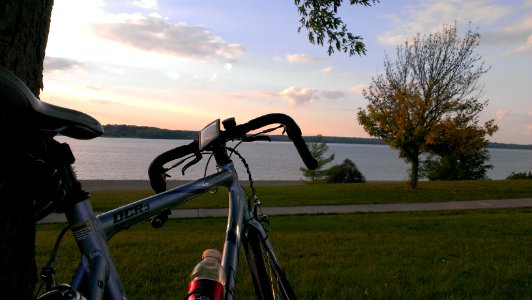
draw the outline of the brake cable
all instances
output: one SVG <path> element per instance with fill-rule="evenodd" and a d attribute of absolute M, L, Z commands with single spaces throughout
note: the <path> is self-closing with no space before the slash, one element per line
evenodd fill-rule
<path fill-rule="evenodd" d="M 251 200 L 253 197 L 254 202 L 253 209 L 253 213 L 256 217 L 257 215 L 257 207 L 260 207 L 261 202 L 257 195 L 252 176 L 249 166 L 247 162 L 243 156 L 235 149 L 230 147 L 226 147 L 227 150 L 233 154 L 233 153 L 237 156 L 239 157 L 247 171 L 249 181 L 252 194 L 248 199 L 248 207 L 252 207 L 251 204 Z"/>
<path fill-rule="evenodd" d="M 257 208 L 260 209 L 261 202 L 257 195 L 249 165 L 245 159 L 236 149 L 239 146 L 244 142 L 248 142 L 254 138 L 276 130 L 282 128 L 283 128 L 283 135 L 286 131 L 286 127 L 283 125 L 278 125 L 278 126 L 269 128 L 257 133 L 242 137 L 238 143 L 233 147 L 225 147 L 231 154 L 228 156 L 231 157 L 233 153 L 239 157 L 243 164 L 246 169 L 248 175 L 249 185 L 251 189 L 252 195 L 248 197 L 248 206 L 253 208 L 253 213 L 256 218 L 257 216 Z M 197 153 L 187 156 L 164 170 L 167 177 L 171 177 L 166 172 L 171 170 L 182 164 L 189 159 L 194 158 L 194 161 L 190 163 L 185 166 L 182 171 L 183 175 L 185 170 L 192 165 L 198 162 L 197 157 L 198 159 Z M 211 160 L 214 155 L 214 152 L 200 152 L 203 154 L 210 153 L 209 157 L 206 163 L 204 170 L 204 177 L 206 177 L 207 171 Z M 253 197 L 253 207 L 251 204 L 251 200 Z M 216 188 L 215 192 L 218 190 Z M 262 209 L 261 212 L 262 215 Z"/>
<path fill-rule="evenodd" d="M 246 169 L 248 175 L 248 179 L 250 183 L 250 187 L 252 195 L 248 197 L 248 207 L 252 207 L 253 207 L 253 214 L 261 223 L 265 223 L 270 224 L 267 216 L 263 214 L 261 207 L 261 202 L 257 195 L 252 176 L 248 163 L 245 159 L 236 149 L 239 146 L 244 142 L 248 142 L 252 138 L 262 135 L 266 133 L 272 132 L 278 129 L 283 128 L 283 135 L 286 131 L 286 127 L 283 125 L 278 125 L 278 126 L 266 129 L 262 131 L 248 136 L 243 138 L 232 148 L 226 146 L 226 149 L 231 152 L 230 157 L 233 153 L 239 157 L 243 164 Z M 261 217 L 258 217 L 257 210 L 258 208 L 260 211 Z M 253 206 L 251 206 L 251 201 L 252 197 L 254 202 Z"/>
<path fill-rule="evenodd" d="M 41 270 L 40 278 L 41 280 L 39 285 L 36 291 L 34 291 L 35 296 L 39 295 L 44 285 L 45 287 L 45 291 L 48 291 L 55 286 L 55 280 L 54 276 L 55 272 L 55 263 L 59 248 L 62 240 L 67 231 L 71 229 L 72 225 L 70 224 L 63 228 L 57 238 L 52 251 L 50 258 L 48 262 Z"/>

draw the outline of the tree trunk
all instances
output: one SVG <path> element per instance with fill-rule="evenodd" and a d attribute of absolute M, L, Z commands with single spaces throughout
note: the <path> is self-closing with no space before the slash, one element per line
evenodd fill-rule
<path fill-rule="evenodd" d="M 411 189 L 416 189 L 419 178 L 419 154 L 417 154 L 410 158 L 411 165 L 411 169 L 410 180 L 409 185 Z"/>
<path fill-rule="evenodd" d="M 53 0 L 3 0 L 0 4 L 0 64 L 10 70 L 22 80 L 30 89 L 37 98 L 43 86 L 42 74 L 43 72 L 43 66 L 53 4 Z"/>
<path fill-rule="evenodd" d="M 37 278 L 35 262 L 35 231 L 33 199 L 28 191 L 33 187 L 27 175 L 32 170 L 22 170 L 15 158 L 24 145 L 32 145 L 16 139 L 23 137 L 21 133 L 4 132 L 2 107 L 1 102 L 5 100 L 0 98 L 0 129 L 3 139 L 0 155 L 0 289 L 3 295 L 11 299 L 32 299 Z M 21 79 L 38 98 L 43 86 L 43 64 L 53 4 L 53 0 L 1 0 L 0 5 L 0 65 L 8 69 Z"/>

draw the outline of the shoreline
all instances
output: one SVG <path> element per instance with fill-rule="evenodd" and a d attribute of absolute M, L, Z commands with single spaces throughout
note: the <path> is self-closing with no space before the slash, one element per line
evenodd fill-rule
<path fill-rule="evenodd" d="M 94 191 L 105 191 L 128 190 L 142 190 L 151 189 L 149 180 L 80 180 L 81 185 L 85 190 L 89 192 Z M 301 180 L 297 181 L 287 181 L 265 180 L 254 180 L 254 185 L 259 186 L 270 186 L 293 185 L 300 185 L 306 182 Z M 170 188 L 175 187 L 191 181 L 179 180 L 168 180 L 166 185 Z M 246 180 L 241 181 L 244 186 L 248 186 L 248 181 Z"/>

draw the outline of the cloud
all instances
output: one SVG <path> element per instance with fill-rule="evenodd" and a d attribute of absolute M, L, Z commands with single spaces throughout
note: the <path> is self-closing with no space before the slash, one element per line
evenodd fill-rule
<path fill-rule="evenodd" d="M 112 101 L 106 100 L 90 99 L 89 102 L 97 104 L 106 105 L 125 105 L 122 103 L 120 103 Z"/>
<path fill-rule="evenodd" d="M 464 23 L 470 21 L 476 26 L 481 25 L 491 24 L 510 14 L 515 8 L 509 5 L 488 3 L 490 1 L 478 0 L 467 1 L 459 0 L 428 0 L 412 5 L 406 5 L 403 9 L 407 14 L 394 17 L 392 25 L 393 29 L 378 37 L 379 42 L 386 45 L 397 45 L 402 43 L 418 33 L 429 33 L 440 29 L 443 24 L 452 24 L 456 21 Z"/>
<path fill-rule="evenodd" d="M 164 19 L 153 16 L 129 15 L 120 15 L 121 19 L 114 22 L 104 23 L 92 24 L 92 30 L 99 37 L 130 46 L 141 50 L 169 54 L 177 57 L 201 60 L 223 60 L 233 62 L 237 60 L 244 52 L 244 48 L 239 44 L 232 44 L 224 42 L 222 38 L 213 34 L 200 26 L 189 25 L 185 23 L 173 24 Z"/>
<path fill-rule="evenodd" d="M 280 92 L 280 95 L 288 102 L 291 107 L 295 107 L 301 104 L 310 104 L 316 102 L 319 98 L 317 94 L 318 93 L 317 89 L 307 88 L 301 88 L 289 87 Z"/>
<path fill-rule="evenodd" d="M 360 84 L 362 85 L 357 85 L 351 86 L 350 90 L 354 93 L 357 94 L 362 94 L 363 90 L 368 88 L 368 85 L 364 85 Z"/>
<path fill-rule="evenodd" d="M 323 92 L 322 90 L 322 95 L 326 98 L 333 99 L 337 99 L 345 97 L 345 93 L 341 91 L 337 90 L 324 90 Z"/>
<path fill-rule="evenodd" d="M 305 54 L 289 54 L 287 55 L 286 56 L 286 60 L 290 63 L 311 63 L 316 62 L 320 59 L 317 57 Z"/>
<path fill-rule="evenodd" d="M 532 12 L 529 7 L 532 5 L 529 0 L 529 4 L 524 4 L 521 10 L 512 17 L 509 22 L 502 26 L 498 26 L 497 30 L 489 31 L 482 36 L 482 43 L 490 45 L 510 45 L 514 46 L 514 49 L 510 50 L 511 53 L 522 52 L 528 50 L 532 45 Z"/>
<path fill-rule="evenodd" d="M 66 70 L 77 68 L 82 68 L 84 65 L 84 63 L 75 60 L 57 57 L 52 57 L 46 56 L 44 60 L 44 70 L 47 72 L 51 71 Z"/>
<path fill-rule="evenodd" d="M 402 10 L 406 13 L 399 15 L 387 16 L 392 23 L 392 29 L 378 37 L 379 42 L 385 45 L 399 45 L 410 39 L 417 34 L 427 34 L 441 29 L 442 24 L 452 24 L 456 21 L 459 29 L 470 21 L 474 27 L 482 26 L 481 39 L 481 46 L 506 46 L 507 48 L 501 51 L 501 55 L 509 55 L 531 51 L 532 47 L 531 35 L 532 29 L 532 15 L 530 11 L 531 1 L 527 0 L 518 5 L 511 5 L 501 1 L 474 0 L 470 1 L 452 0 L 422 0 L 414 5 L 405 5 Z"/>
<path fill-rule="evenodd" d="M 106 65 L 101 65 L 97 67 L 100 68 L 98 69 L 106 73 L 116 75 L 125 75 L 127 71 L 124 69 L 119 67 Z"/>
<path fill-rule="evenodd" d="M 532 116 L 532 110 L 529 110 L 528 113 L 528 117 L 530 117 L 530 118 L 526 120 L 528 120 L 527 126 L 526 124 L 527 131 L 527 135 L 532 136 L 532 119 L 531 120 Z M 530 2 L 532 2 L 531 0 Z"/>
<path fill-rule="evenodd" d="M 133 0 L 128 2 L 135 6 L 146 9 L 157 9 L 158 5 L 158 1 L 156 0 Z"/>
<path fill-rule="evenodd" d="M 528 41 L 525 45 L 519 46 L 508 51 L 503 54 L 504 55 L 509 55 L 527 52 L 532 51 L 532 44 L 531 39 L 532 41 L 532 36 L 530 37 L 529 37 Z"/>
<path fill-rule="evenodd" d="M 181 76 L 177 71 L 171 70 L 166 73 L 166 74 L 170 79 L 174 80 L 178 80 Z"/>
<path fill-rule="evenodd" d="M 96 85 L 91 84 L 89 85 L 85 85 L 84 87 L 90 90 L 97 91 L 103 91 L 107 90 L 107 87 L 104 86 L 100 84 L 96 84 Z"/>
<path fill-rule="evenodd" d="M 332 66 L 329 66 L 325 67 L 321 69 L 320 68 L 320 72 L 324 74 L 328 74 L 332 72 L 333 68 Z"/>
<path fill-rule="evenodd" d="M 507 110 L 509 109 L 498 109 L 496 112 L 496 120 L 500 120 L 504 119 L 507 115 L 509 111 Z"/>

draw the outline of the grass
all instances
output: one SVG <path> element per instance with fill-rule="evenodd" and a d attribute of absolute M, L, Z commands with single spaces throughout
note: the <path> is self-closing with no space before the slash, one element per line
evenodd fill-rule
<path fill-rule="evenodd" d="M 532 197 L 532 180 L 486 180 L 484 181 L 450 181 L 420 182 L 417 190 L 408 189 L 406 183 L 398 182 L 370 182 L 362 184 L 309 184 L 282 186 L 260 186 L 256 187 L 259 196 L 264 206 L 332 205 L 350 204 L 434 202 L 521 198 Z M 95 211 L 108 210 L 148 196 L 154 193 L 149 190 L 130 190 L 126 191 L 96 191 L 91 193 Z M 214 194 L 204 195 L 179 207 L 180 208 L 202 208 L 227 207 L 227 194 L 221 190 Z"/>
<path fill-rule="evenodd" d="M 300 299 L 530 299 L 532 292 L 532 208 L 469 211 L 299 216 L 282 216 L 272 217 L 271 239 Z M 170 220 L 166 226 L 157 230 L 146 224 L 140 224 L 114 237 L 109 246 L 131 299 L 178 299 L 184 296 L 188 274 L 199 259 L 203 249 L 213 247 L 221 249 L 226 223 L 224 218 Z M 40 267 L 46 260 L 60 226 L 55 224 L 37 226 L 37 262 Z M 60 251 L 60 259 L 57 264 L 58 270 L 73 270 L 76 256 L 73 238 L 68 234 Z M 254 297 L 242 258 L 238 277 L 237 299 L 250 299 Z M 66 281 L 67 277 L 60 277 L 58 281 Z"/>

